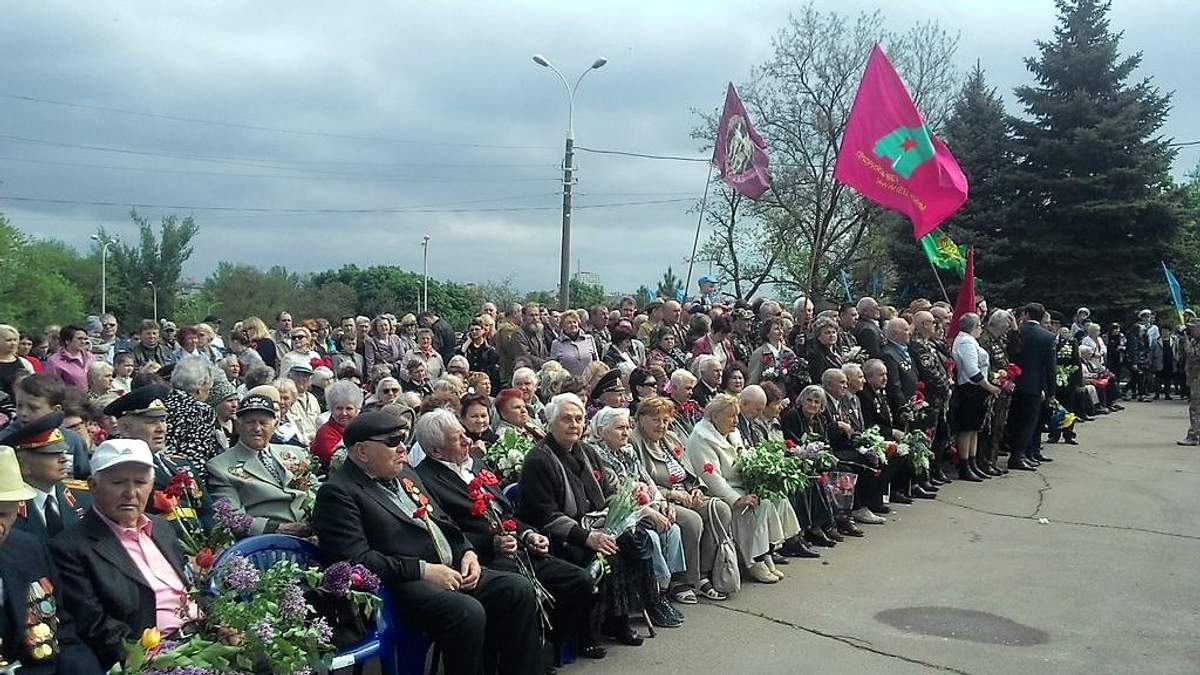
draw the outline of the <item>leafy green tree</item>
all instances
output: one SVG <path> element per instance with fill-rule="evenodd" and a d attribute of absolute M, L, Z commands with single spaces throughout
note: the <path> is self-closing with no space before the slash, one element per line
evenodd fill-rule
<path fill-rule="evenodd" d="M 1159 262 L 1178 225 L 1180 216 L 1171 201 L 1172 185 L 1169 172 L 1175 152 L 1159 133 L 1170 108 L 1170 94 L 1162 94 L 1149 77 L 1129 82 L 1141 61 L 1141 52 L 1123 58 L 1119 53 L 1120 33 L 1109 30 L 1109 2 L 1098 0 L 1055 0 L 1060 14 L 1052 41 L 1038 43 L 1040 57 L 1025 59 L 1036 83 L 1015 89 L 1026 116 L 1012 119 L 1019 165 L 1015 180 L 1020 211 L 1004 233 L 1012 255 L 1011 274 L 1022 280 L 1022 296 L 1068 312 L 1081 305 L 1090 306 L 1098 319 L 1129 321 L 1138 307 L 1161 298 L 1163 286 Z"/>
<path fill-rule="evenodd" d="M 348 287 L 356 293 L 358 313 L 370 316 L 387 312 L 399 315 L 405 312 L 416 312 L 420 304 L 423 276 L 393 266 L 375 266 L 363 269 L 353 265 L 347 265 L 338 270 L 324 271 L 313 276 L 310 283 L 320 287 L 336 282 Z M 428 287 L 429 307 L 458 329 L 466 326 L 477 308 L 474 294 L 466 287 L 459 284 L 430 279 Z"/>
<path fill-rule="evenodd" d="M 285 310 L 295 312 L 295 304 L 299 295 L 300 278 L 279 265 L 265 271 L 250 265 L 221 262 L 213 273 L 204 283 L 205 294 L 212 304 L 213 313 L 220 317 L 227 326 L 251 316 L 258 316 L 269 322 L 279 312 Z"/>
<path fill-rule="evenodd" d="M 148 284 L 152 281 L 157 291 L 159 317 L 171 317 L 181 291 L 182 267 L 193 253 L 192 242 L 200 229 L 191 216 L 180 219 L 173 214 L 162 218 L 157 236 L 149 220 L 139 216 L 135 210 L 129 215 L 139 230 L 139 240 L 136 246 L 120 243 L 110 248 L 108 264 L 110 311 L 115 310 L 126 326 L 133 326 L 136 320 L 153 316 L 153 293 Z M 101 227 L 99 232 L 103 237 L 108 235 Z"/>
<path fill-rule="evenodd" d="M 40 334 L 47 325 L 81 321 L 83 317 L 84 298 L 75 285 L 55 269 L 41 266 L 45 261 L 30 255 L 30 249 L 38 246 L 0 214 L 0 321 L 14 326 L 23 332 Z"/>
<path fill-rule="evenodd" d="M 1200 163 L 1188 173 L 1187 181 L 1176 190 L 1174 199 L 1182 216 L 1181 222 L 1171 246 L 1167 263 L 1179 278 L 1184 294 L 1185 301 L 1194 304 L 1200 301 Z"/>

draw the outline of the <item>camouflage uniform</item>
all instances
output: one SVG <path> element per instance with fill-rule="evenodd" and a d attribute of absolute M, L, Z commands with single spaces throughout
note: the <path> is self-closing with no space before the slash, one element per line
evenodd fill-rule
<path fill-rule="evenodd" d="M 1200 337 L 1195 336 L 1189 331 L 1185 338 L 1184 347 L 1187 383 L 1191 393 L 1189 400 L 1189 428 L 1186 439 L 1180 444 L 1191 445 L 1200 445 Z"/>
<path fill-rule="evenodd" d="M 995 465 L 1005 440 L 1005 431 L 1012 395 L 1008 391 L 1003 391 L 992 399 L 990 419 L 985 426 L 980 440 L 979 453 L 986 461 Z M 989 354 L 989 369 L 992 374 L 1009 367 L 1010 362 L 1007 350 L 1006 335 L 996 336 L 986 329 L 978 340 L 980 344 Z"/>

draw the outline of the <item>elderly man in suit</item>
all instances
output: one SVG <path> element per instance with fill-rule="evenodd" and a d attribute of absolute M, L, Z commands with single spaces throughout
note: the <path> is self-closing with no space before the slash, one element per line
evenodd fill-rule
<path fill-rule="evenodd" d="M 349 560 L 375 571 L 404 610 L 404 618 L 415 628 L 428 632 L 442 649 L 444 670 L 449 675 L 478 675 L 495 656 L 499 673 L 533 675 L 542 671 L 536 600 L 532 585 L 520 575 L 481 568 L 477 551 L 435 498 L 431 498 L 419 476 L 411 468 L 400 430 L 409 420 L 381 411 L 373 411 L 360 415 L 347 426 L 343 437 L 348 453 L 346 462 L 331 475 L 318 494 L 313 523 L 322 549 L 331 560 Z"/>
<path fill-rule="evenodd" d="M 881 354 L 880 358 L 887 367 L 888 374 L 887 389 L 887 398 L 893 416 L 898 422 L 902 421 L 902 411 L 905 404 L 916 394 L 918 385 L 918 371 L 908 347 L 911 335 L 911 327 L 904 318 L 896 318 L 888 321 L 885 327 L 886 341 L 880 349 Z"/>
<path fill-rule="evenodd" d="M 1019 352 L 1013 360 L 1021 369 L 1022 375 L 1017 379 L 1009 414 L 1010 424 L 1010 457 L 1007 464 L 1008 469 L 1033 471 L 1042 457 L 1038 441 L 1040 433 L 1039 426 L 1041 404 L 1055 391 L 1056 350 L 1056 337 L 1040 325 L 1047 312 L 1040 303 L 1031 303 L 1022 308 L 1019 335 Z"/>
<path fill-rule="evenodd" d="M 470 457 L 470 442 L 457 418 L 449 410 L 437 409 L 423 415 L 416 424 L 414 439 L 426 453 L 426 458 L 416 469 L 428 490 L 472 544 L 482 563 L 489 568 L 512 572 L 520 571 L 514 556 L 526 556 L 540 581 L 554 597 L 554 615 L 552 623 L 561 639 L 572 638 L 578 642 L 581 655 L 590 658 L 602 658 L 606 651 L 598 646 L 589 619 L 594 597 L 594 585 L 590 574 L 581 567 L 549 555 L 549 539 L 530 525 L 517 521 L 512 506 L 497 486 L 481 486 L 495 497 L 493 504 L 501 520 L 512 519 L 518 528 L 513 534 L 495 534 L 487 517 L 472 513 L 473 501 L 468 493 L 468 486 L 485 467 Z"/>
<path fill-rule="evenodd" d="M 52 564 L 45 542 L 13 527 L 19 508 L 36 495 L 37 491 L 22 480 L 20 469 L 12 448 L 0 445 L 0 672 L 17 665 L 22 675 L 52 675 L 56 673 L 99 673 L 100 667 L 90 649 L 78 641 L 71 616 L 62 606 L 61 578 Z"/>
<path fill-rule="evenodd" d="M 881 349 L 883 345 L 883 340 L 879 323 L 880 311 L 878 302 L 872 297 L 865 296 L 859 299 L 856 308 L 858 316 L 857 321 L 852 331 L 853 336 L 857 342 L 867 353 L 872 358 L 881 358 Z"/>
<path fill-rule="evenodd" d="M 34 488 L 34 496 L 18 505 L 14 527 L 44 542 L 66 529 L 74 528 L 91 503 L 86 482 L 68 479 L 70 449 L 60 428 L 63 418 L 62 412 L 55 412 L 28 423 L 7 439 L 15 449 L 22 479 Z"/>
<path fill-rule="evenodd" d="M 276 533 L 305 537 L 313 534 L 303 507 L 308 496 L 307 487 L 299 483 L 308 479 L 305 467 L 316 466 L 308 451 L 299 448 L 271 444 L 278 418 L 277 390 L 267 385 L 251 390 L 238 406 L 236 421 L 239 442 L 208 462 L 208 486 L 213 499 L 227 499 L 235 510 L 241 510 L 253 517 L 251 534 Z"/>
<path fill-rule="evenodd" d="M 136 640 L 146 628 L 155 628 L 168 638 L 187 632 L 187 624 L 199 618 L 199 610 L 189 598 L 184 554 L 174 530 L 162 519 L 144 514 L 144 507 L 153 488 L 154 460 L 146 443 L 133 439 L 110 439 L 97 447 L 93 456 L 93 473 L 90 482 L 94 503 L 76 530 L 61 533 L 50 542 L 54 560 L 61 573 L 66 608 L 76 620 L 79 637 L 92 648 L 105 670 L 124 659 L 126 641 Z"/>
<path fill-rule="evenodd" d="M 167 446 L 168 412 L 163 400 L 172 392 L 167 385 L 152 384 L 139 387 L 117 399 L 104 408 L 104 413 L 117 419 L 117 433 L 122 438 L 143 440 L 153 455 L 155 466 L 154 491 L 166 490 L 176 475 L 183 474 L 192 481 L 194 490 L 192 497 L 179 507 L 176 514 L 174 509 L 163 509 L 172 513 L 163 513 L 153 499 L 147 506 L 148 513 L 162 515 L 176 527 L 178 534 L 184 525 L 179 522 L 179 517 L 195 523 L 194 530 L 198 527 L 210 527 L 212 511 L 208 492 L 201 481 L 199 470 L 189 457 Z"/>

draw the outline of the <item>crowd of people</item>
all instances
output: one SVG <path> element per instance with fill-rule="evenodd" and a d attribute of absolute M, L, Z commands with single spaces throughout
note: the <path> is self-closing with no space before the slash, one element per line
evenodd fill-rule
<path fill-rule="evenodd" d="M 125 643 L 150 628 L 181 636 L 204 617 L 180 541 L 184 518 L 209 529 L 218 511 L 244 518 L 243 537 L 273 532 L 312 539 L 329 561 L 351 560 L 378 575 L 405 623 L 432 636 L 446 673 L 545 673 L 542 644 L 571 643 L 582 658 L 603 659 L 608 643 L 641 646 L 640 619 L 656 627 L 682 627 L 689 604 L 729 601 L 744 580 L 773 585 L 803 574 L 787 566 L 884 526 L 893 511 L 932 498 L 953 479 L 974 484 L 1048 462 L 1046 443 L 1076 443 L 1075 426 L 1122 409 L 1122 401 L 1189 395 L 1180 372 L 1200 371 L 1200 321 L 1189 315 L 1186 333 L 1176 333 L 1145 310 L 1128 329 L 1102 327 L 1081 307 L 1069 324 L 1037 303 L 954 315 L 949 303 L 919 299 L 900 309 L 869 298 L 816 310 L 811 300 L 720 303 L 704 295 L 698 303 L 621 298 L 616 306 L 560 311 L 530 303 L 502 309 L 486 302 L 461 334 L 435 313 L 304 319 L 248 317 L 225 330 L 218 317 L 180 328 L 170 321 L 143 320 L 126 333 L 111 313 L 29 336 L 0 323 L 0 568 L 8 603 L 19 598 L 21 622 L 0 614 L 1 659 L 22 662 L 22 673 L 93 673 L 122 661 Z M 763 496 L 753 492 L 738 460 L 748 448 L 779 441 L 792 451 L 816 441 L 829 448 L 841 473 L 856 476 L 852 501 L 839 505 L 823 473 L 791 494 Z M 868 453 L 862 439 L 878 434 L 894 446 L 916 432 L 927 440 L 933 460 Z M 195 488 L 194 510 L 164 510 L 158 497 L 183 474 Z M 516 466 L 495 465 L 497 444 L 519 451 Z M 553 597 L 543 632 L 539 586 Z M 1185 443 L 1200 444 L 1196 414 Z M 616 515 L 632 495 L 632 517 Z"/>

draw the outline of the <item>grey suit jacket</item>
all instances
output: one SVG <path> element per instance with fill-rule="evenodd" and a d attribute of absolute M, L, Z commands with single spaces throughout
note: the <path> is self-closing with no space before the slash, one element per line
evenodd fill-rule
<path fill-rule="evenodd" d="M 306 497 L 306 491 L 287 487 L 296 476 L 289 469 L 298 460 L 315 461 L 301 448 L 271 444 L 268 449 L 281 467 L 284 480 L 282 484 L 276 480 L 260 459 L 258 453 L 242 444 L 238 443 L 206 463 L 209 472 L 208 485 L 213 501 L 226 498 L 235 509 L 244 511 L 253 517 L 252 535 L 275 531 L 280 524 L 301 522 L 305 519 L 302 507 Z"/>

